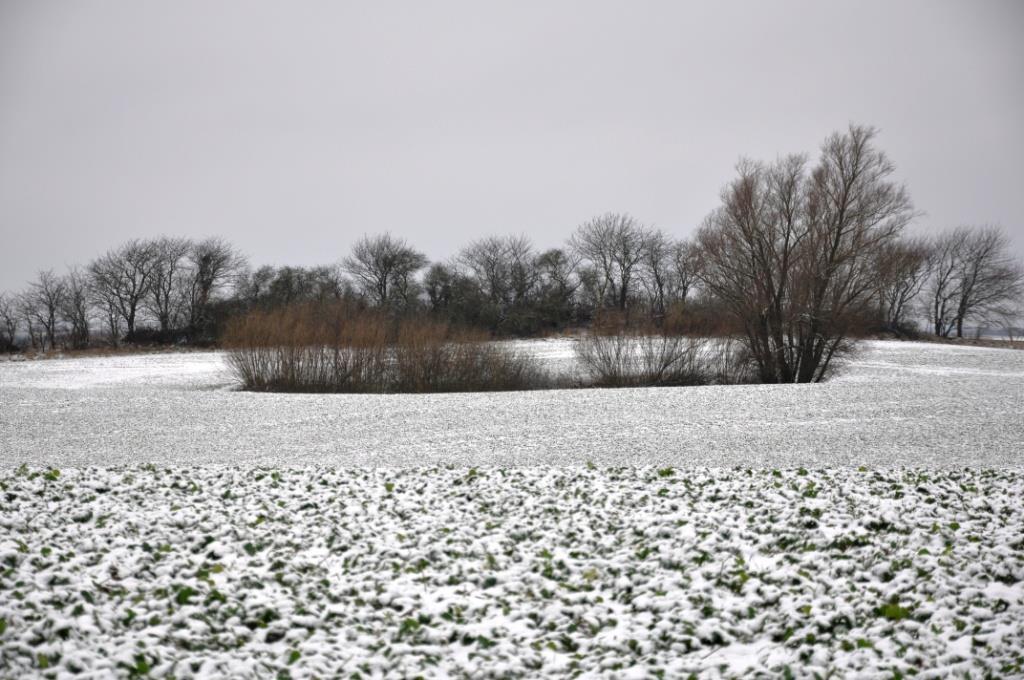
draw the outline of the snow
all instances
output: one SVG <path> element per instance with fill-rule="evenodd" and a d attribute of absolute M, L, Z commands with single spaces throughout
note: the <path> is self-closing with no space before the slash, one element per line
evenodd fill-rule
<path fill-rule="evenodd" d="M 743 677 L 765 675 L 887 677 L 1014 676 L 1024 669 L 1024 503 L 1024 470 L 740 470 L 562 467 L 480 468 L 166 467 L 146 466 L 53 470 L 27 468 L 0 473 L 0 668 L 12 677 L 79 673 L 92 677 L 134 673 L 181 677 L 565 677 Z"/>
<path fill-rule="evenodd" d="M 827 384 L 432 395 L 283 395 L 237 392 L 219 352 L 196 352 L 0 363 L 0 676 L 309 677 L 779 677 L 1007 677 L 1024 675 L 1024 351 L 876 341 Z M 572 340 L 520 342 L 552 368 L 573 370 Z"/>
<path fill-rule="evenodd" d="M 25 387 L 58 390 L 85 390 L 95 388 L 208 388 L 231 388 L 233 380 L 221 352 L 203 351 L 165 352 L 78 358 L 62 358 L 47 360 L 8 362 L 0 363 L 0 387 Z"/>
<path fill-rule="evenodd" d="M 683 466 L 979 465 L 994 466 L 1021 464 L 1024 427 L 1024 352 L 922 343 L 870 342 L 834 381 L 819 385 L 737 386 L 430 395 L 326 395 L 256 394 L 237 391 L 220 353 L 202 352 L 0 363 L 0 463 L 69 466 L 132 464 L 136 463 L 399 466 L 449 463 L 463 465 L 657 464 Z M 521 343 L 550 366 L 571 370 L 572 340 L 556 339 Z"/>

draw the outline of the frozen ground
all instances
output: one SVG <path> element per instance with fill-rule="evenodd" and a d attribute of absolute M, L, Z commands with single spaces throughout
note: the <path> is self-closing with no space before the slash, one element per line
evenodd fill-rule
<path fill-rule="evenodd" d="M 514 468 L 289 468 L 146 466 L 116 469 L 0 470 L 0 676 L 15 678 L 45 675 L 196 677 L 534 677 L 683 678 L 697 672 L 703 677 L 1019 677 L 1024 671 L 1024 473 L 1020 470 L 694 470 L 655 468 L 526 467 Z"/>
<path fill-rule="evenodd" d="M 843 465 L 992 466 L 1019 465 L 1024 459 L 1024 352 L 931 344 L 870 342 L 840 378 L 822 385 L 680 388 L 431 395 L 303 395 L 257 394 L 234 391 L 220 353 L 187 353 L 0 363 L 0 460 L 6 468 L 25 463 L 60 467 L 141 463 L 403 466 L 453 463 L 461 465 L 579 464 L 590 460 L 600 465 L 652 464 L 684 466 L 822 466 Z M 523 343 L 550 365 L 564 369 L 572 364 L 572 341 L 554 340 Z"/>

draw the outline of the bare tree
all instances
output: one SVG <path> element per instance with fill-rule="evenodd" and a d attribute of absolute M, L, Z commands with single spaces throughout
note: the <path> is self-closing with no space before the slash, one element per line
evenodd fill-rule
<path fill-rule="evenodd" d="M 578 272 L 579 258 L 560 248 L 554 248 L 543 252 L 537 257 L 536 264 L 542 288 L 556 290 L 561 297 L 568 300 L 580 286 Z"/>
<path fill-rule="evenodd" d="M 505 237 L 489 237 L 475 241 L 461 251 L 456 262 L 466 269 L 479 288 L 482 295 L 498 308 L 506 310 L 512 306 L 527 303 L 535 293 L 539 278 L 534 249 L 528 237 L 521 235 Z"/>
<path fill-rule="evenodd" d="M 570 246 L 580 257 L 590 262 L 600 275 L 599 292 L 602 301 L 607 298 L 621 311 L 625 311 L 634 285 L 636 272 L 645 254 L 652 235 L 650 230 L 627 214 L 606 213 L 581 225 L 570 239 Z"/>
<path fill-rule="evenodd" d="M 498 330 L 516 333 L 530 333 L 541 323 L 540 312 L 537 306 L 541 277 L 537 255 L 530 240 L 523 235 L 485 238 L 473 242 L 462 250 L 453 263 L 467 301 L 474 298 L 478 300 L 475 322 Z"/>
<path fill-rule="evenodd" d="M 39 272 L 36 280 L 29 284 L 29 288 L 23 296 L 23 310 L 25 315 L 31 318 L 33 324 L 41 329 L 45 346 L 51 349 L 56 348 L 62 308 L 64 304 L 67 291 L 67 285 L 65 281 L 51 270 Z"/>
<path fill-rule="evenodd" d="M 27 292 L 23 292 L 17 298 L 16 302 L 18 315 L 24 323 L 30 346 L 33 350 L 46 349 L 46 336 L 45 329 L 37 322 L 34 304 Z"/>
<path fill-rule="evenodd" d="M 928 274 L 927 295 L 928 317 L 935 335 L 945 337 L 951 333 L 956 323 L 956 303 L 960 266 L 970 234 L 967 228 L 962 227 L 936 236 L 931 241 L 926 266 Z"/>
<path fill-rule="evenodd" d="M 1024 295 L 1024 266 L 1010 255 L 1010 242 L 1004 231 L 996 227 L 977 228 L 962 226 L 933 237 L 927 262 L 927 309 L 932 329 L 937 336 L 948 337 L 955 332 L 956 337 L 963 337 L 964 322 L 972 320 L 978 323 L 997 322 L 1005 317 L 1005 310 L 1014 306 Z"/>
<path fill-rule="evenodd" d="M 696 284 L 700 267 L 700 251 L 687 241 L 674 241 L 659 231 L 652 231 L 641 264 L 640 276 L 655 322 L 665 318 L 671 308 L 678 312 Z"/>
<path fill-rule="evenodd" d="M 119 343 L 122 333 L 121 317 L 117 297 L 108 287 L 97 285 L 94 277 L 90 273 L 89 288 L 90 300 L 102 321 L 102 325 L 110 345 L 116 347 Z"/>
<path fill-rule="evenodd" d="M 536 255 L 532 243 L 529 238 L 523 235 L 509 237 L 505 238 L 509 289 L 512 305 L 528 304 L 536 291 L 536 287 L 539 281 L 539 273 L 536 263 Z"/>
<path fill-rule="evenodd" d="M 386 233 L 375 237 L 363 236 L 354 246 L 351 255 L 343 260 L 343 268 L 356 279 L 356 283 L 372 302 L 379 307 L 388 307 L 397 304 L 408 305 L 411 301 L 412 286 L 414 274 L 427 265 L 427 258 L 404 240 Z"/>
<path fill-rule="evenodd" d="M 651 230 L 641 260 L 640 279 L 646 291 L 648 300 L 651 306 L 651 311 L 655 319 L 661 319 L 665 316 L 666 310 L 673 294 L 673 276 L 672 243 L 664 233 L 659 230 Z"/>
<path fill-rule="evenodd" d="M 510 264 L 508 256 L 508 245 L 505 239 L 500 237 L 487 237 L 473 242 L 464 248 L 457 257 L 457 262 L 477 285 L 482 296 L 498 309 L 504 308 L 510 300 L 511 279 Z"/>
<path fill-rule="evenodd" d="M 542 253 L 536 259 L 539 292 L 542 297 L 554 302 L 557 307 L 567 310 L 572 306 L 573 297 L 581 285 L 578 269 L 579 263 L 579 258 L 564 250 L 555 247 Z"/>
<path fill-rule="evenodd" d="M 269 294 L 270 286 L 276 275 L 275 267 L 268 265 L 264 265 L 254 270 L 245 268 L 238 274 L 235 287 L 235 297 L 250 308 L 265 302 Z"/>
<path fill-rule="evenodd" d="M 265 300 L 271 307 L 310 301 L 316 297 L 316 284 L 314 278 L 306 268 L 285 266 L 276 270 L 268 285 Z"/>
<path fill-rule="evenodd" d="M 210 304 L 217 293 L 245 270 L 245 258 L 232 246 L 220 238 L 210 238 L 191 245 L 186 257 L 189 264 L 187 271 L 182 274 L 182 298 L 184 302 L 189 334 L 194 341 L 197 335 L 203 333 L 208 320 Z"/>
<path fill-rule="evenodd" d="M 115 249 L 108 252 L 90 264 L 88 269 L 92 278 L 92 284 L 97 296 L 113 307 L 125 324 L 126 337 L 130 342 L 134 339 L 138 317 L 144 301 L 151 290 L 154 271 L 156 264 L 155 249 L 153 243 L 137 240 L 132 240 Z"/>
<path fill-rule="evenodd" d="M 175 328 L 180 324 L 185 305 L 184 294 L 187 262 L 186 258 L 195 246 L 189 240 L 182 238 L 161 237 L 152 243 L 153 259 L 151 282 L 146 300 L 146 308 L 157 320 L 161 337 L 167 339 Z"/>
<path fill-rule="evenodd" d="M 997 227 L 985 227 L 972 230 L 966 239 L 957 271 L 955 319 L 956 337 L 963 337 L 964 320 L 971 319 L 981 322 L 998 316 L 1006 304 L 1020 299 L 1024 292 L 1024 267 L 1010 256 L 1010 241 L 1004 231 Z"/>
<path fill-rule="evenodd" d="M 437 313 L 447 309 L 451 305 L 453 298 L 453 282 L 456 275 L 452 268 L 442 263 L 434 263 L 429 268 L 424 277 L 424 288 L 427 295 L 428 306 L 431 311 Z"/>
<path fill-rule="evenodd" d="M 286 271 L 292 276 L 295 287 L 292 292 L 297 294 L 300 299 L 312 301 L 322 304 L 327 302 L 340 300 L 349 293 L 349 283 L 344 277 L 339 267 L 335 266 L 319 266 L 308 268 L 282 268 L 282 274 Z"/>
<path fill-rule="evenodd" d="M 1008 341 L 1012 343 L 1024 338 L 1024 296 L 1014 300 L 1009 300 L 992 313 L 991 320 L 1005 335 Z"/>
<path fill-rule="evenodd" d="M 684 240 L 673 244 L 671 249 L 672 281 L 674 287 L 673 296 L 676 301 L 684 303 L 700 279 L 701 263 L 701 251 L 691 242 Z"/>
<path fill-rule="evenodd" d="M 580 263 L 577 267 L 577 274 L 579 285 L 576 294 L 580 311 L 585 318 L 592 320 L 597 312 L 605 308 L 607 304 L 608 280 L 600 269 L 594 265 L 585 263 L 580 258 Z"/>
<path fill-rule="evenodd" d="M 818 382 L 828 375 L 833 359 L 847 347 L 850 332 L 870 309 L 875 288 L 874 261 L 877 251 L 896 238 L 914 214 L 904 188 L 888 180 L 894 168 L 885 155 L 873 147 L 874 129 L 852 125 L 845 134 L 835 133 L 824 142 L 817 166 L 807 173 L 805 156 L 790 156 L 770 165 L 745 161 L 738 166 L 739 177 L 723 190 L 722 206 L 708 217 L 698 237 L 706 265 L 701 275 L 704 283 L 744 329 L 745 339 L 763 382 Z"/>
<path fill-rule="evenodd" d="M 67 327 L 68 342 L 72 348 L 79 349 L 88 347 L 90 339 L 90 325 L 92 313 L 92 299 L 91 282 L 89 276 L 77 268 L 72 268 L 64 278 L 66 290 L 61 307 L 61 315 Z"/>
<path fill-rule="evenodd" d="M 17 333 L 20 325 L 19 314 L 15 300 L 9 295 L 0 293 L 0 351 L 7 351 L 13 349 L 17 346 Z"/>
<path fill-rule="evenodd" d="M 931 245 L 925 238 L 897 239 L 880 248 L 876 256 L 877 290 L 880 321 L 885 329 L 895 332 L 901 332 L 907 324 L 907 314 L 912 310 L 914 303 L 928 279 L 928 262 L 931 252 Z"/>
<path fill-rule="evenodd" d="M 805 156 L 794 155 L 781 160 L 770 166 L 745 160 L 737 165 L 738 176 L 721 194 L 722 205 L 707 218 L 698 235 L 698 242 L 705 264 L 701 274 L 706 287 L 743 328 L 747 345 L 758 366 L 762 382 L 791 382 L 796 379 L 797 347 L 793 339 L 796 311 L 793 297 L 797 256 L 809 229 L 802 218 L 802 198 L 806 181 Z"/>
<path fill-rule="evenodd" d="M 872 128 L 851 125 L 846 134 L 834 134 L 825 142 L 818 165 L 811 174 L 806 201 L 806 217 L 811 238 L 806 242 L 809 252 L 800 261 L 801 280 L 805 283 L 800 320 L 801 351 L 797 377 L 800 382 L 819 381 L 825 374 L 835 353 L 843 348 L 852 324 L 862 319 L 870 304 L 874 286 L 872 254 L 898 237 L 915 213 L 905 187 L 888 180 L 895 168 L 885 154 L 874 148 L 872 141 L 877 132 Z"/>

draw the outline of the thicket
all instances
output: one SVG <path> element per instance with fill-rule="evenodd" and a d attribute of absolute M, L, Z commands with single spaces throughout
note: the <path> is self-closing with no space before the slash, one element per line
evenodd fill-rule
<path fill-rule="evenodd" d="M 514 343 L 496 342 L 485 332 L 461 328 L 426 317 L 398 317 L 340 302 L 306 303 L 254 310 L 229 320 L 223 342 L 231 369 L 244 389 L 281 392 L 399 393 L 502 391 L 581 387 L 633 387 L 726 384 L 751 381 L 750 363 L 739 345 L 725 339 L 683 335 L 678 329 L 640 328 L 623 324 L 620 318 L 604 320 L 575 340 L 576 368 L 560 374 L 546 367 L 534 356 Z"/>
<path fill-rule="evenodd" d="M 398 319 L 374 310 L 362 310 L 345 303 L 302 304 L 252 311 L 229 320 L 224 337 L 229 364 L 243 386 L 251 390 L 307 392 L 402 393 L 534 390 L 550 386 L 550 379 L 534 357 L 506 343 L 493 343 L 485 333 L 454 328 L 449 324 L 422 317 Z"/>

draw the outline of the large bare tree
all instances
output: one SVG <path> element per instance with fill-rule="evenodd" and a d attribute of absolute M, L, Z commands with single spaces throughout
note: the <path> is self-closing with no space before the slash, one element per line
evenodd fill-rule
<path fill-rule="evenodd" d="M 845 133 L 835 133 L 823 143 L 817 164 L 808 171 L 805 156 L 792 155 L 769 165 L 744 160 L 738 167 L 739 176 L 722 191 L 722 205 L 708 217 L 698 236 L 704 262 L 702 281 L 744 330 L 744 338 L 763 382 L 817 382 L 827 377 L 834 358 L 848 346 L 849 334 L 869 312 L 875 287 L 874 264 L 877 251 L 896 238 L 914 214 L 906 189 L 890 180 L 894 168 L 886 156 L 872 144 L 876 132 L 870 127 L 852 126 Z"/>

